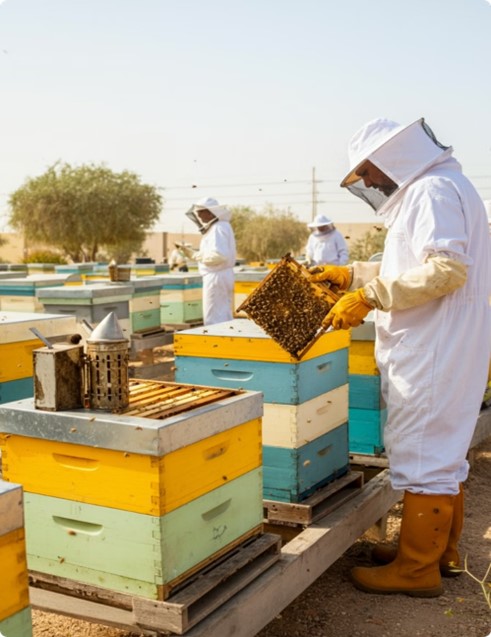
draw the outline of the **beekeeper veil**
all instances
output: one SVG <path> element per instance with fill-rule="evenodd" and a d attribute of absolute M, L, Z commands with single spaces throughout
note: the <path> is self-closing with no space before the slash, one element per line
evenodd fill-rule
<path fill-rule="evenodd" d="M 378 118 L 364 125 L 351 139 L 348 150 L 349 154 L 350 170 L 341 183 L 341 187 L 345 187 L 366 202 L 380 215 L 385 214 L 399 198 L 401 192 L 417 177 L 426 171 L 429 167 L 446 159 L 452 152 L 452 148 L 444 146 L 438 141 L 432 131 L 422 117 L 406 127 L 388 119 Z M 387 176 L 394 184 L 394 189 L 386 194 L 374 186 L 366 187 L 359 173 L 363 172 L 363 165 L 368 160 Z"/>
<path fill-rule="evenodd" d="M 190 218 L 198 227 L 201 234 L 205 234 L 210 227 L 212 225 L 220 220 L 230 221 L 231 213 L 227 207 L 221 206 L 216 199 L 209 197 L 204 197 L 197 202 L 186 212 L 186 216 Z M 212 213 L 204 215 L 207 218 L 202 218 L 202 212 Z"/>

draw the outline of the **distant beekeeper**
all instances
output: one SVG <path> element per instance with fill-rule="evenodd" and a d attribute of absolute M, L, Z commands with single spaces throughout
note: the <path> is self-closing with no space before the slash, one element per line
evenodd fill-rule
<path fill-rule="evenodd" d="M 348 263 L 349 257 L 348 247 L 344 238 L 340 232 L 336 229 L 333 222 L 325 214 L 318 214 L 308 226 L 311 230 L 306 249 L 306 255 L 307 261 L 310 266 L 327 264 L 344 265 Z"/>
<path fill-rule="evenodd" d="M 457 546 L 464 521 L 464 498 L 462 486 L 468 475 L 467 455 L 480 410 L 491 352 L 491 316 L 489 298 L 491 291 L 491 264 L 488 222 L 483 202 L 452 154 L 453 148 L 441 145 L 422 118 L 405 127 L 386 119 L 375 119 L 364 126 L 352 137 L 349 148 L 350 170 L 340 185 L 370 204 L 384 220 L 388 231 L 381 262 L 353 263 L 352 267 L 323 266 L 313 279 L 330 281 L 348 291 L 334 306 L 326 319 L 337 330 L 359 325 L 368 312 L 375 308 L 376 354 L 388 416 L 385 431 L 385 445 L 393 489 L 404 490 L 403 514 L 397 550 L 380 545 L 373 550 L 374 559 L 388 564 L 372 568 L 355 567 L 351 578 L 358 589 L 373 593 L 402 593 L 418 597 L 434 597 L 442 594 L 441 575 L 452 576 L 451 564 L 461 564 Z"/>
<path fill-rule="evenodd" d="M 203 278 L 203 319 L 204 325 L 208 325 L 231 320 L 233 316 L 234 284 L 234 274 L 233 269 L 236 258 L 236 247 L 234 235 L 230 221 L 231 213 L 227 207 L 220 205 L 216 199 L 208 197 L 197 201 L 186 214 L 198 227 L 202 235 L 199 249 L 196 253 L 187 247 L 186 252 L 187 256 L 194 258 L 198 263 L 198 269 Z"/>

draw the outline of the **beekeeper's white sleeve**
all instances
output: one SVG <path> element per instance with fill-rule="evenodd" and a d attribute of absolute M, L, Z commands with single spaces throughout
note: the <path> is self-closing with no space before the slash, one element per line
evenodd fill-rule
<path fill-rule="evenodd" d="M 429 256 L 426 263 L 408 270 L 395 279 L 385 279 L 377 276 L 363 286 L 366 298 L 376 308 L 383 311 L 398 310 L 405 310 L 451 293 L 463 285 L 467 278 L 467 266 L 460 262 L 440 255 Z"/>
<path fill-rule="evenodd" d="M 195 255 L 195 259 L 200 262 L 207 266 L 215 266 L 220 265 L 226 262 L 227 258 L 223 255 L 215 251 L 211 251 L 204 253 L 198 251 Z"/>

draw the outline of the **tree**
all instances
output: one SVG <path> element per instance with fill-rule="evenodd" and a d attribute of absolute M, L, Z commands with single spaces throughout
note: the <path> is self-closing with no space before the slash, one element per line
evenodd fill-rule
<path fill-rule="evenodd" d="M 4 237 L 0 236 L 0 247 L 1 247 L 7 244 L 8 242 Z M 2 260 L 0 257 L 0 262 L 1 264 Z"/>
<path fill-rule="evenodd" d="M 287 253 L 297 253 L 301 251 L 305 244 L 309 234 L 306 224 L 297 219 L 291 211 L 277 210 L 268 205 L 262 213 L 257 213 L 247 207 L 233 207 L 231 221 L 236 239 L 238 254 L 249 261 L 265 261 L 269 259 L 281 258 Z"/>
<path fill-rule="evenodd" d="M 383 252 L 387 230 L 379 226 L 374 226 L 374 231 L 367 231 L 361 238 L 354 242 L 350 249 L 350 261 L 366 261 L 375 254 Z"/>
<path fill-rule="evenodd" d="M 11 209 L 10 225 L 24 233 L 26 239 L 39 242 L 60 249 L 75 262 L 96 260 L 96 256 L 102 247 L 109 253 L 109 257 L 119 253 L 128 253 L 128 246 L 137 251 L 145 239 L 145 233 L 159 217 L 163 199 L 153 186 L 142 184 L 136 174 L 126 171 L 116 173 L 103 166 L 85 165 L 78 167 L 57 163 L 47 169 L 43 175 L 29 179 L 8 198 Z"/>

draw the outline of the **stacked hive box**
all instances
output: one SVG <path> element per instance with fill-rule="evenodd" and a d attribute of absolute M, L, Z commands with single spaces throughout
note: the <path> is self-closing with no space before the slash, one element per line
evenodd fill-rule
<path fill-rule="evenodd" d="M 11 272 L 16 272 L 18 276 L 27 275 L 27 265 L 25 264 L 10 264 L 0 263 L 0 271 L 2 272 L 6 271 Z"/>
<path fill-rule="evenodd" d="M 4 479 L 23 483 L 24 488 L 28 566 L 31 571 L 81 582 L 97 590 L 104 589 L 155 599 L 165 599 L 175 584 L 248 538 L 262 533 L 261 415 L 263 398 L 257 393 L 237 392 L 147 381 L 133 381 L 130 385 L 130 405 L 124 413 L 114 414 L 85 410 L 51 412 L 34 409 L 33 400 L 21 401 L 0 407 L 1 448 L 5 466 Z"/>
<path fill-rule="evenodd" d="M 237 308 L 244 302 L 263 280 L 270 270 L 265 267 L 260 268 L 242 269 L 234 272 L 234 308 Z M 245 312 L 236 313 L 237 316 L 246 317 Z"/>
<path fill-rule="evenodd" d="M 162 287 L 162 277 L 152 276 L 145 277 L 133 278 L 129 281 L 124 283 L 108 282 L 101 279 L 92 279 L 86 281 L 87 285 L 102 284 L 109 285 L 112 291 L 118 286 L 131 286 L 132 290 L 131 296 L 129 300 L 129 321 L 132 334 L 150 331 L 160 329 L 160 291 Z"/>
<path fill-rule="evenodd" d="M 30 275 L 55 273 L 55 265 L 51 263 L 28 263 L 27 266 L 28 274 Z"/>
<path fill-rule="evenodd" d="M 22 488 L 18 485 L 5 482 L 0 480 L 0 563 L 1 567 L 0 586 L 0 635 L 7 637 L 32 637 L 32 623 L 29 602 L 28 573 L 27 569 L 22 494 Z"/>
<path fill-rule="evenodd" d="M 141 263 L 136 263 L 131 266 L 131 272 L 133 276 L 138 277 L 144 277 L 169 272 L 169 264 Z"/>
<path fill-rule="evenodd" d="M 0 310 L 22 312 L 44 312 L 43 306 L 36 295 L 37 291 L 46 287 L 59 286 L 63 286 L 68 275 L 64 274 L 52 274 L 50 275 L 31 275 L 20 278 L 12 278 L 0 281 Z"/>
<path fill-rule="evenodd" d="M 95 262 L 86 262 L 84 263 L 76 263 L 57 265 L 55 267 L 55 272 L 61 274 L 87 274 L 92 272 L 94 267 L 98 264 Z"/>
<path fill-rule="evenodd" d="M 381 394 L 380 377 L 375 358 L 375 329 L 373 319 L 373 313 L 369 313 L 363 324 L 352 330 L 349 357 L 349 452 L 374 455 L 380 454 L 383 450 L 383 430 L 387 416 L 387 410 Z"/>
<path fill-rule="evenodd" d="M 33 350 L 42 346 L 42 341 L 36 337 L 30 328 L 36 328 L 43 336 L 47 338 L 73 334 L 77 332 L 76 320 L 72 317 L 66 317 L 58 315 L 1 311 L 0 316 L 0 404 L 33 396 Z"/>
<path fill-rule="evenodd" d="M 161 325 L 177 325 L 185 323 L 198 322 L 202 321 L 203 316 L 202 301 L 202 277 L 198 274 L 181 273 L 162 275 L 163 283 L 160 294 L 161 320 Z"/>
<path fill-rule="evenodd" d="M 160 294 L 163 283 L 162 277 L 154 276 L 149 276 L 145 277 L 141 276 L 140 278 L 132 278 L 131 283 L 133 290 L 129 305 L 132 333 L 139 333 L 151 330 L 160 329 L 161 324 L 160 309 Z"/>
<path fill-rule="evenodd" d="M 298 502 L 309 496 L 313 491 L 347 472 L 349 463 L 348 440 L 348 361 L 349 333 L 344 331 L 326 333 L 318 340 L 301 361 L 295 360 L 250 319 L 235 319 L 229 322 L 177 332 L 174 336 L 174 349 L 176 357 L 176 381 L 261 391 L 264 396 L 263 441 L 264 498 L 278 501 Z"/>
<path fill-rule="evenodd" d="M 96 283 L 89 285 L 84 285 L 43 288 L 37 291 L 38 300 L 47 312 L 73 316 L 80 322 L 84 319 L 94 327 L 111 312 L 115 313 L 125 336 L 129 338 L 131 334 L 131 324 L 129 310 L 129 302 L 133 293 L 133 287 L 129 284 L 114 284 L 109 283 Z"/>
<path fill-rule="evenodd" d="M 0 270 L 0 280 L 6 279 L 10 279 L 15 278 L 24 277 L 24 275 L 16 271 L 14 271 Z"/>

